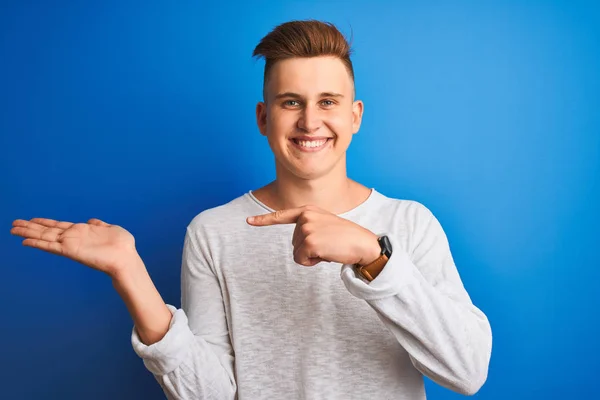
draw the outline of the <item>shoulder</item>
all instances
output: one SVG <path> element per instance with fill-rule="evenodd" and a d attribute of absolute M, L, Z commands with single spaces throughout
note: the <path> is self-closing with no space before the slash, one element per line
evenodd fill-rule
<path fill-rule="evenodd" d="M 261 212 L 257 206 L 252 200 L 247 193 L 246 193 L 224 204 L 203 210 L 193 217 L 187 227 L 188 232 L 206 234 L 207 233 L 220 234 L 238 230 L 246 225 L 246 218 L 253 213 L 257 214 Z"/>
<path fill-rule="evenodd" d="M 417 200 L 393 198 L 382 195 L 380 202 L 385 209 L 380 210 L 379 215 L 385 215 L 389 220 L 388 224 L 390 233 L 396 234 L 402 246 L 406 249 L 409 254 L 413 254 L 416 248 L 421 244 L 426 244 L 424 248 L 429 244 L 438 241 L 443 242 L 447 242 L 446 235 L 439 221 L 430 208 L 423 203 Z"/>
<path fill-rule="evenodd" d="M 391 197 L 378 192 L 375 192 L 376 198 L 375 207 L 378 207 L 383 215 L 389 215 L 393 219 L 402 221 L 406 224 L 413 227 L 413 229 L 431 222 L 435 217 L 432 211 L 425 205 L 417 200 Z"/>

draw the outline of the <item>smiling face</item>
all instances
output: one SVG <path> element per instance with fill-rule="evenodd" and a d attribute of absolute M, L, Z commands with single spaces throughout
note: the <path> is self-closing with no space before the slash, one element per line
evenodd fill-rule
<path fill-rule="evenodd" d="M 265 88 L 265 102 L 258 103 L 256 110 L 258 127 L 261 133 L 266 136 L 276 159 L 278 175 L 288 172 L 301 179 L 315 179 L 326 175 L 334 170 L 343 168 L 345 175 L 345 154 L 353 135 L 359 130 L 362 117 L 363 105 L 361 101 L 354 101 L 354 83 L 346 67 L 338 57 L 320 56 L 308 58 L 291 58 L 279 61 L 271 69 Z"/>

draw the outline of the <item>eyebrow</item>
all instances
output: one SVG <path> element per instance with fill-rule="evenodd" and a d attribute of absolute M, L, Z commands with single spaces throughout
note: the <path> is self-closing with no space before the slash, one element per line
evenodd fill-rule
<path fill-rule="evenodd" d="M 274 99 L 289 98 L 302 99 L 302 97 L 300 94 L 292 92 L 285 92 L 276 95 Z M 323 92 L 321 93 L 320 93 L 319 97 L 327 97 L 342 98 L 345 96 L 339 93 L 329 92 Z"/>

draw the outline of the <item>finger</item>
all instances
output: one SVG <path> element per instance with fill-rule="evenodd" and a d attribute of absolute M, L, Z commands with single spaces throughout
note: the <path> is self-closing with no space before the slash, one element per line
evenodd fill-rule
<path fill-rule="evenodd" d="M 318 258 L 311 258 L 304 264 L 302 265 L 310 267 L 314 266 L 319 263 L 322 262 L 326 261 L 325 260 L 317 257 Z"/>
<path fill-rule="evenodd" d="M 311 233 L 313 229 L 313 225 L 309 223 L 301 224 L 299 220 L 294 230 L 292 238 L 292 244 L 295 248 L 301 244 L 307 236 Z"/>
<path fill-rule="evenodd" d="M 11 234 L 15 235 L 20 236 L 27 239 L 34 239 L 47 241 L 52 242 L 57 241 L 58 237 L 63 231 L 62 229 L 54 228 L 45 228 L 41 230 L 37 229 L 33 229 L 28 227 L 13 227 L 10 232 Z"/>
<path fill-rule="evenodd" d="M 94 218 L 91 219 L 87 221 L 89 222 L 86 223 L 98 226 L 110 227 L 111 225 L 101 220 Z"/>
<path fill-rule="evenodd" d="M 266 226 L 278 224 L 287 224 L 296 223 L 297 219 L 302 213 L 306 209 L 303 207 L 298 208 L 279 210 L 272 213 L 254 216 L 247 218 L 247 222 L 251 225 L 258 226 Z"/>
<path fill-rule="evenodd" d="M 51 219 L 41 218 L 34 218 L 29 221 L 31 222 L 46 227 L 53 228 L 68 229 L 74 224 L 70 222 L 59 221 Z"/>
<path fill-rule="evenodd" d="M 303 238 L 300 238 L 300 229 L 301 225 L 297 224 L 296 224 L 292 237 L 292 245 L 294 249 L 295 250 L 303 240 Z"/>
<path fill-rule="evenodd" d="M 12 225 L 14 226 L 12 227 L 21 227 L 34 230 L 43 231 L 43 230 L 48 228 L 47 226 L 41 225 L 38 223 L 20 219 L 13 221 Z"/>
<path fill-rule="evenodd" d="M 313 266 L 325 260 L 320 257 L 315 253 L 311 249 L 311 247 L 306 245 L 306 241 L 302 242 L 294 251 L 294 261 L 299 264 L 305 266 Z"/>
<path fill-rule="evenodd" d="M 35 239 L 25 239 L 22 243 L 23 245 L 28 247 L 37 248 L 54 254 L 61 255 L 63 254 L 62 247 L 60 243 L 56 242 L 51 242 L 43 240 Z"/>

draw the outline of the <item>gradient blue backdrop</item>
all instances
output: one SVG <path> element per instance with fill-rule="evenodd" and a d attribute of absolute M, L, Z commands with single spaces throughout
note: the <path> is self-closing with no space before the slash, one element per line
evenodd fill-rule
<path fill-rule="evenodd" d="M 388 195 L 423 202 L 438 216 L 447 233 L 462 278 L 475 303 L 487 313 L 493 327 L 494 345 L 488 381 L 476 397 L 486 399 L 596 398 L 600 331 L 598 308 L 600 193 L 600 12 L 593 2 L 476 2 L 434 3 L 341 1 L 335 2 L 218 2 L 101 1 L 93 2 L 3 1 L 0 9 L 0 224 L 5 232 L 0 238 L 1 267 L 0 396 L 5 399 L 161 399 L 162 391 L 129 345 L 132 321 L 106 276 L 69 260 L 23 246 L 9 232 L 12 219 L 42 217 L 81 222 L 94 216 L 123 226 L 135 235 L 140 253 L 165 301 L 179 306 L 179 273 L 185 225 L 201 210 L 224 203 L 273 179 L 273 156 L 255 127 L 254 106 L 261 98 L 263 62 L 250 59 L 254 45 L 276 24 L 292 19 L 316 18 L 335 22 L 347 35 L 352 32 L 358 96 L 366 103 L 364 122 L 349 151 L 349 176 Z M 430 399 L 461 398 L 427 380 Z"/>

